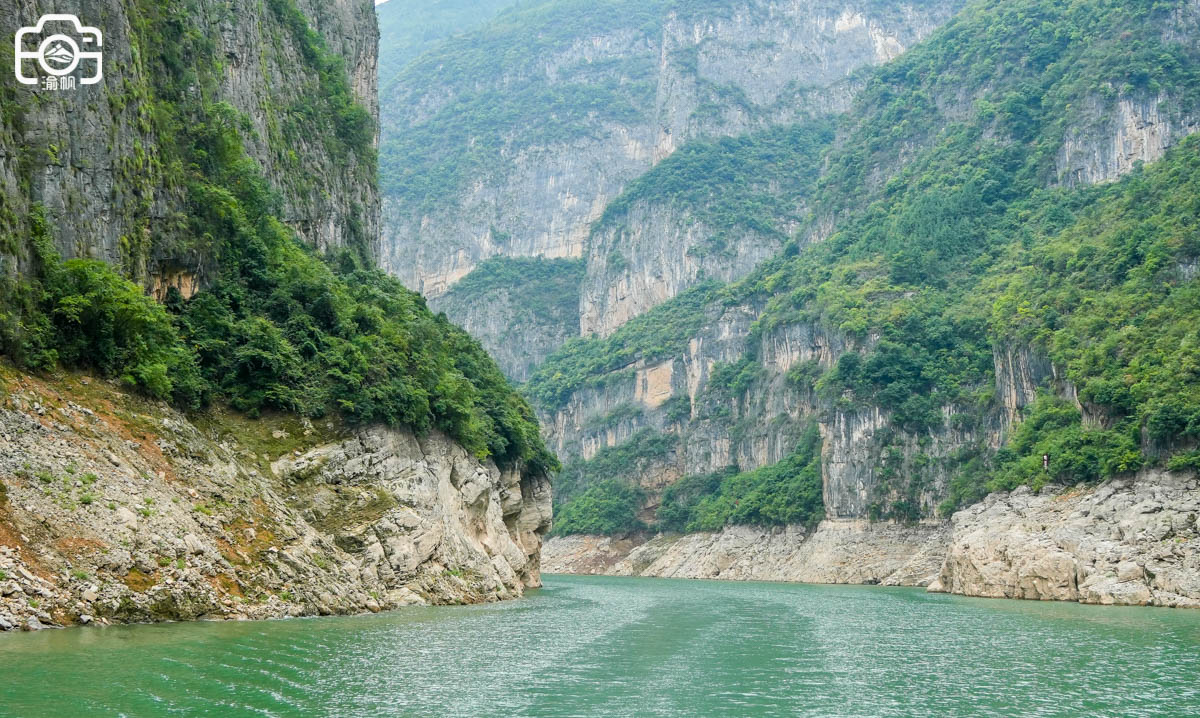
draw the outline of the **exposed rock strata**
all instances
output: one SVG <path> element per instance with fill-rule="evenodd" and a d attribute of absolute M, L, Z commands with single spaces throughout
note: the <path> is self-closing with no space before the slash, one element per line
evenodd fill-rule
<path fill-rule="evenodd" d="M 1010 493 L 998 493 L 954 515 L 950 521 L 909 526 L 846 520 L 822 522 L 811 535 L 796 526 L 773 529 L 730 527 L 718 533 L 629 537 L 617 540 L 595 536 L 553 537 L 545 545 L 542 564 L 547 572 L 692 578 L 929 586 L 929 590 L 970 596 L 1069 601 L 1110 605 L 1140 605 L 1200 608 L 1200 478 L 1150 471 L 1138 477 L 1114 480 L 1095 487 L 1047 488 L 1037 495 L 1024 486 Z"/>
<path fill-rule="evenodd" d="M 945 562 L 932 589 L 977 596 L 1077 601 L 1085 603 L 1200 607 L 1200 534 L 1196 523 L 1200 510 L 1200 482 L 1195 478 L 1153 472 L 1135 479 L 1114 480 L 1095 488 L 1034 494 L 1024 487 L 1009 494 L 997 494 L 953 516 L 953 532 Z"/>
<path fill-rule="evenodd" d="M 10 371 L 0 376 L 9 390 L 0 396 L 0 627 L 80 623 L 205 618 L 253 618 L 374 611 L 415 603 L 464 603 L 515 597 L 539 583 L 539 548 L 550 521 L 550 486 L 546 478 L 497 469 L 437 433 L 423 437 L 381 426 L 352 431 L 327 422 L 310 423 L 287 417 L 251 421 L 224 414 L 194 422 L 162 405 L 127 396 L 105 382 L 74 376 L 48 383 Z"/>
<path fill-rule="evenodd" d="M 80 21 L 97 26 L 103 33 L 104 81 L 69 92 L 43 92 L 21 84 L 5 102 L 15 103 L 14 120 L 0 125 L 0 191 L 11 210 L 23 216 L 34 203 L 43 207 L 58 249 L 65 257 L 86 256 L 124 266 L 148 285 L 161 272 L 210 270 L 211 257 L 191 257 L 186 267 L 174 266 L 182 258 L 160 256 L 161 244 L 190 239 L 178 216 L 186 209 L 186 197 L 179 187 L 166 186 L 160 165 L 167 160 L 151 125 L 153 83 L 162 76 L 161 58 L 140 55 L 134 26 L 150 21 L 130 0 L 98 0 L 80 8 Z M 314 129 L 306 120 L 305 108 L 323 82 L 284 20 L 260 0 L 232 0 L 219 3 L 193 3 L 175 10 L 184 29 L 191 27 L 214 44 L 215 61 L 220 61 L 219 86 L 207 102 L 227 104 L 247 119 L 246 148 L 281 199 L 280 217 L 313 246 L 323 250 L 360 242 L 375 252 L 379 233 L 379 202 L 373 167 L 367 167 L 351 152 L 340 150 L 332 128 Z M 342 59 L 355 100 L 375 118 L 378 30 L 370 0 L 296 0 L 296 6 L 322 36 L 328 51 Z M 18 28 L 34 25 L 42 14 L 62 11 L 62 5 L 40 0 L 23 0 L 0 7 L 0 34 L 9 42 Z M 136 256 L 138 246 L 153 245 L 149 258 Z M 280 127 L 301 126 L 284 141 Z M 129 266 L 144 258 L 147 266 Z"/>

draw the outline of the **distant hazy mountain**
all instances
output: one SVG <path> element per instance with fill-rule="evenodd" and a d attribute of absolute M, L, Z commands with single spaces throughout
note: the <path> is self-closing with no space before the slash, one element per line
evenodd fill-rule
<path fill-rule="evenodd" d="M 398 72 L 403 65 L 439 41 L 481 25 L 502 10 L 515 4 L 517 0 L 391 0 L 376 7 L 380 29 L 379 72 L 381 81 L 385 83 Z"/>

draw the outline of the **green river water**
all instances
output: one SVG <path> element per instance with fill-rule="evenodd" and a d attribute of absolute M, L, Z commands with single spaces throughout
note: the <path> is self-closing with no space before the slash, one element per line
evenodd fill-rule
<path fill-rule="evenodd" d="M 78 629 L 0 636 L 0 716 L 57 716 L 516 716 L 1200 716 L 1200 611 L 1096 607 L 1068 604 L 963 598 L 892 588 L 547 576 L 543 588 L 518 601 L 480 606 L 408 609 L 379 615 L 262 622 L 180 624 Z"/>

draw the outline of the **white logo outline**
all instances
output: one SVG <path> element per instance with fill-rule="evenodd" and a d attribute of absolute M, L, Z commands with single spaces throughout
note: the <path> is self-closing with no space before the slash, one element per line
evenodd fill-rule
<path fill-rule="evenodd" d="M 98 28 L 82 25 L 77 16 L 70 14 L 47 14 L 40 17 L 36 26 L 19 28 L 14 38 L 15 54 L 14 72 L 18 81 L 28 85 L 37 85 L 40 77 L 24 75 L 23 68 L 26 60 L 36 60 L 39 67 L 53 77 L 60 77 L 72 73 L 83 60 L 94 60 L 96 64 L 95 74 L 90 77 L 81 77 L 79 81 L 82 85 L 97 84 L 102 78 L 103 48 L 103 34 Z M 89 45 L 94 43 L 95 51 L 84 51 L 71 36 L 59 33 L 49 36 L 40 43 L 35 51 L 25 51 L 23 39 L 28 35 L 41 35 L 46 24 L 51 22 L 67 22 L 72 24 L 75 33 L 83 38 L 83 43 Z M 64 43 L 70 46 L 72 59 L 65 69 L 53 68 L 46 58 L 49 50 L 61 50 Z"/>

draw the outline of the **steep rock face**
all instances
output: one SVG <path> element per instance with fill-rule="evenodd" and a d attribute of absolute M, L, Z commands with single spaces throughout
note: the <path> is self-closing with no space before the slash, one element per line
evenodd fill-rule
<path fill-rule="evenodd" d="M 639 361 L 613 372 L 572 394 L 563 407 L 542 416 L 543 432 L 554 451 L 564 458 L 591 458 L 603 447 L 617 445 L 646 427 L 662 431 L 691 416 L 694 404 L 699 401 L 713 367 L 719 362 L 733 362 L 744 352 L 745 336 L 757 313 L 753 307 L 742 305 L 714 310 L 707 325 L 690 340 L 685 351 L 675 359 Z M 671 414 L 668 402 L 673 397 L 687 398 L 683 417 Z M 688 463 L 695 468 L 706 465 L 726 466 L 721 456 Z"/>
<path fill-rule="evenodd" d="M 516 383 L 526 381 L 533 369 L 562 344 L 579 333 L 578 287 L 583 268 L 577 260 L 511 259 L 497 258 L 488 262 L 471 275 L 471 279 L 428 302 L 432 310 L 444 312 L 481 342 L 507 376 Z"/>
<path fill-rule="evenodd" d="M 88 5 L 79 20 L 103 31 L 104 81 L 56 93 L 6 80 L 5 111 L 0 131 L 0 192 L 10 220 L 27 215 L 33 205 L 43 206 L 58 249 L 65 257 L 84 256 L 122 265 L 138 279 L 190 286 L 212 257 L 174 254 L 163 248 L 188 236 L 180 219 L 187 198 L 183 188 L 166 183 L 173 148 L 161 146 L 150 119 L 156 102 L 175 101 L 158 95 L 155 84 L 164 75 L 163 58 L 139 44 L 137 28 L 158 19 L 134 0 L 106 0 Z M 208 103 L 226 103 L 248 120 L 247 149 L 282 198 L 281 218 L 318 250 L 358 244 L 374 252 L 378 234 L 378 199 L 373 165 L 338 147 L 331 128 L 310 124 L 311 107 L 325 84 L 287 20 L 287 9 L 297 7 L 323 36 L 327 51 L 342 60 L 351 92 L 373 119 L 377 115 L 376 84 L 377 27 L 370 0 L 252 2 L 239 0 L 227 3 L 182 3 L 174 9 L 179 25 L 210 41 L 204 59 L 188 58 L 184 62 L 219 62 L 219 83 Z M 41 0 L 26 0 L 0 8 L 0 33 L 11 38 L 19 27 L 35 25 L 41 14 L 63 10 Z M 198 46 L 194 36 L 155 38 L 186 53 Z"/>
<path fill-rule="evenodd" d="M 1131 479 L 1115 480 L 1096 487 L 1057 491 L 1049 488 L 1035 495 L 1025 486 L 1009 494 L 995 494 L 953 516 L 953 531 L 945 561 L 932 589 L 977 596 L 1078 601 L 1083 603 L 1200 607 L 1200 536 L 1195 525 L 1200 507 L 1200 485 L 1195 477 L 1154 472 Z"/>
<path fill-rule="evenodd" d="M 538 364 L 569 339 L 578 335 L 578 318 L 573 305 L 559 306 L 560 311 L 542 313 L 532 311 L 522 303 L 518 291 L 498 290 L 485 295 L 461 298 L 451 293 L 443 295 L 430 301 L 430 307 L 435 311 L 444 312 L 480 341 L 508 377 L 515 382 L 525 382 Z"/>
<path fill-rule="evenodd" d="M 1157 96 L 1132 98 L 1123 96 L 1115 102 L 1092 97 L 1083 111 L 1084 119 L 1066 137 L 1056 159 L 1058 181 L 1067 186 L 1090 185 L 1114 180 L 1129 172 L 1138 163 L 1148 163 L 1160 159 L 1168 148 L 1184 137 L 1200 128 L 1200 119 L 1184 114 L 1173 108 L 1172 99 L 1163 93 Z"/>
<path fill-rule="evenodd" d="M 745 230 L 723 241 L 723 251 L 699 252 L 714 231 L 684 210 L 640 201 L 629 212 L 625 223 L 619 227 L 601 229 L 590 236 L 587 253 L 587 275 L 580 290 L 579 327 L 581 335 L 607 336 L 624 323 L 696 284 L 701 277 L 727 282 L 742 278 L 757 265 L 777 253 L 787 232 L 773 235 Z"/>
<path fill-rule="evenodd" d="M 284 457 L 272 467 L 283 480 L 310 484 L 301 497 L 302 514 L 333 534 L 335 544 L 360 560 L 365 575 L 387 583 L 417 582 L 430 588 L 426 591 L 436 597 L 438 576 L 430 568 L 435 565 L 456 569 L 477 583 L 483 596 L 519 595 L 524 587 L 540 585 L 539 562 L 541 535 L 549 526 L 550 483 L 543 476 L 523 476 L 519 470 L 500 470 L 493 464 L 480 462 L 463 449 L 439 434 L 419 438 L 406 431 L 377 428 L 360 431 L 346 441 L 319 446 L 295 458 Z M 365 497 L 369 501 L 362 514 L 356 513 Z"/>
<path fill-rule="evenodd" d="M 466 93 L 562 86 L 596 81 L 593 68 L 618 68 L 608 80 L 652 83 L 637 117 L 601 122 L 599 127 L 578 136 L 528 148 L 515 143 L 524 127 L 504 128 L 504 170 L 476 177 L 453 196 L 431 208 L 420 198 L 387 193 L 384 200 L 384 265 L 412 288 L 436 297 L 489 255 L 579 257 L 587 253 L 589 226 L 626 184 L 694 136 L 731 134 L 843 110 L 849 103 L 855 69 L 888 61 L 942 24 L 960 3 L 936 2 L 882 9 L 874 4 L 756 0 L 701 14 L 668 12 L 656 30 L 618 26 L 583 37 L 536 59 L 528 70 L 500 75 L 493 89 L 466 82 L 466 89 L 420 86 L 431 79 L 407 74 L 389 91 L 384 103 L 385 141 L 425 122 Z M 664 217 L 663 230 L 675 232 L 674 223 Z"/>
<path fill-rule="evenodd" d="M 813 372 L 828 371 L 845 352 L 866 353 L 876 340 L 859 341 L 809 322 L 779 326 L 759 336 L 753 352 L 761 369 L 746 391 L 734 397 L 709 383 L 716 366 L 738 362 L 747 353 L 747 335 L 760 310 L 750 304 L 718 308 L 679 358 L 637 362 L 575 392 L 561 409 L 541 416 L 545 437 L 564 460 L 593 458 L 602 448 L 620 445 L 646 429 L 677 437 L 678 447 L 669 464 L 679 476 L 709 473 L 734 465 L 745 471 L 773 464 L 791 454 L 806 423 L 817 422 L 822 438 L 823 498 L 828 518 L 853 519 L 881 516 L 897 500 L 912 503 L 911 513 L 932 516 L 957 466 L 950 458 L 979 445 L 998 446 L 1016 414 L 1053 378 L 1049 362 L 1015 345 L 995 356 L 1000 394 L 1012 397 L 980 421 L 960 421 L 964 408 L 943 406 L 942 427 L 920 437 L 895 426 L 889 413 L 877 407 L 852 407 L 818 397 L 810 382 L 790 376 L 795 368 L 812 367 Z M 663 483 L 655 479 L 647 500 L 654 506 Z"/>
<path fill-rule="evenodd" d="M 824 502 L 828 518 L 931 517 L 946 495 L 951 479 L 973 453 L 1001 447 L 1024 409 L 1042 389 L 1074 402 L 1086 428 L 1108 428 L 1112 420 L 1098 407 L 1083 402 L 1063 369 L 1022 342 L 998 341 L 993 346 L 995 400 L 984 406 L 942 405 L 940 427 L 915 434 L 899 426 L 888 410 L 872 405 L 851 405 L 837 397 L 818 398 L 805 374 L 816 376 L 829 370 L 845 353 L 868 353 L 878 338 L 851 341 L 817 321 L 776 325 L 756 336 L 750 330 L 762 310 L 745 305 L 711 312 L 682 352 L 636 363 L 603 377 L 591 377 L 545 423 L 550 440 L 564 456 L 592 457 L 600 446 L 615 446 L 646 427 L 680 436 L 684 475 L 702 473 L 730 465 L 748 470 L 781 460 L 794 447 L 798 429 L 811 420 L 818 423 L 823 441 L 822 468 Z M 744 360 L 759 369 L 753 383 L 738 396 L 721 396 L 706 385 L 713 366 Z M 675 375 L 689 367 L 689 382 L 674 380 L 668 398 L 648 403 L 635 378 L 654 367 L 670 367 Z M 1137 152 L 1121 145 L 1106 173 L 1121 175 L 1134 167 Z M 1112 126 L 1099 135 L 1089 135 L 1088 151 L 1106 153 L 1110 136 L 1118 146 L 1123 129 Z M 1089 124 L 1085 112 L 1065 135 L 1080 137 Z M 736 311 L 745 314 L 740 324 L 727 321 Z M 1107 174 L 1086 177 L 1088 182 L 1114 178 Z M 1166 144 L 1178 136 L 1163 129 Z M 712 336 L 726 336 L 724 343 L 711 343 Z M 1129 108 L 1135 105 L 1119 100 L 1115 104 Z M 635 407 L 637 411 L 616 411 L 621 407 Z"/>
<path fill-rule="evenodd" d="M 479 461 L 442 435 L 415 436 L 407 431 L 376 427 L 355 430 L 283 416 L 250 421 L 222 413 L 193 422 L 164 406 L 121 393 L 107 382 L 74 375 L 49 383 L 2 368 L 4 387 L 0 426 L 0 564 L 0 627 L 26 626 L 32 617 L 42 624 L 252 617 L 364 612 L 417 603 L 462 603 L 510 598 L 539 583 L 539 549 L 550 520 L 549 480 Z"/>

